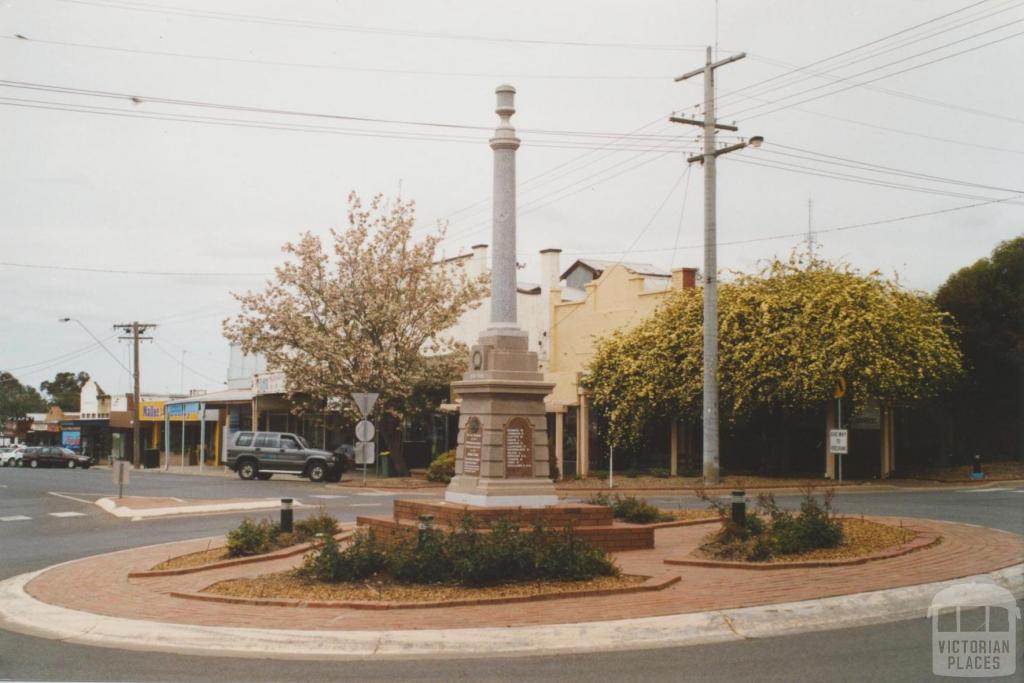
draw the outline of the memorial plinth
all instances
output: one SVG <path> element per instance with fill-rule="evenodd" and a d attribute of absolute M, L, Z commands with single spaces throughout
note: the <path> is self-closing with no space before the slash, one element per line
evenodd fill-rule
<path fill-rule="evenodd" d="M 528 351 L 527 335 L 502 332 L 483 333 L 470 353 L 470 370 L 453 387 L 461 399 L 459 431 L 454 477 L 445 494 L 445 501 L 477 506 L 539 507 L 556 504 L 558 500 L 549 471 L 549 444 L 544 398 L 553 388 L 538 370 L 536 353 Z"/>

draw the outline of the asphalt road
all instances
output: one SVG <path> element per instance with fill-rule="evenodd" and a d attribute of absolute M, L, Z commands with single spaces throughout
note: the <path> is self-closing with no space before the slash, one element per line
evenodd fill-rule
<path fill-rule="evenodd" d="M 415 661 L 317 662 L 183 656 L 79 646 L 0 631 L 0 680 L 129 681 L 306 681 L 327 680 L 380 681 L 677 681 L 684 680 L 831 681 L 917 681 L 931 678 L 931 625 L 923 618 L 883 625 L 713 645 L 617 653 L 481 659 L 428 658 Z M 220 534 L 238 522 L 245 514 L 200 516 L 132 522 L 106 515 L 89 501 L 112 492 L 109 469 L 87 471 L 0 469 L 0 579 L 83 556 L 159 542 Z M 367 492 L 344 490 L 285 477 L 265 482 L 245 482 L 229 478 L 133 472 L 129 494 L 196 498 L 291 497 L 311 505 L 321 504 L 343 522 L 362 514 L 389 512 L 393 495 L 359 495 Z M 984 525 L 1024 534 L 1024 486 L 1008 486 L 984 491 L 950 490 L 874 494 L 850 493 L 837 496 L 836 506 L 842 512 L 933 518 Z M 691 498 L 657 497 L 659 504 L 698 507 L 703 504 Z M 1018 629 L 1018 680 L 1024 680 L 1024 630 Z M 783 504 L 794 505 L 796 497 L 779 497 Z M 259 511 L 248 516 L 266 516 L 273 513 Z"/>

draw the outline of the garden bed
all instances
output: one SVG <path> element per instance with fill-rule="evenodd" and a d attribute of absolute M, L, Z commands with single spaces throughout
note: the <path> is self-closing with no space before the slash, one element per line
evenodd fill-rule
<path fill-rule="evenodd" d="M 799 553 L 776 555 L 763 560 L 722 559 L 714 542 L 717 532 L 708 535 L 703 545 L 692 552 L 691 558 L 665 561 L 669 564 L 689 564 L 701 566 L 721 566 L 726 567 L 749 566 L 838 566 L 846 564 L 854 564 L 873 559 L 884 559 L 927 547 L 939 542 L 939 536 L 920 534 L 911 528 L 855 518 L 839 518 L 844 540 L 840 545 L 832 548 L 821 548 Z"/>
<path fill-rule="evenodd" d="M 199 594 L 183 595 L 179 597 L 219 596 L 244 601 L 290 601 L 307 606 L 358 606 L 363 603 L 388 603 L 395 608 L 415 602 L 425 606 L 449 606 L 455 604 L 476 604 L 544 599 L 561 596 L 605 594 L 615 592 L 631 592 L 635 590 L 656 590 L 675 583 L 676 577 L 666 577 L 652 582 L 651 577 L 624 575 L 609 577 L 600 577 L 579 581 L 538 581 L 509 583 L 492 586 L 473 587 L 441 584 L 407 584 L 392 582 L 327 583 L 300 577 L 293 572 L 283 572 L 254 578 L 225 580 L 203 589 Z"/>

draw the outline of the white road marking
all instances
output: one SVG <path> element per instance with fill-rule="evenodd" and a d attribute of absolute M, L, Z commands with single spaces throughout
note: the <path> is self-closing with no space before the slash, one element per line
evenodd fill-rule
<path fill-rule="evenodd" d="M 386 504 L 382 502 L 380 503 L 357 503 L 349 505 L 349 507 L 380 507 Z"/>
<path fill-rule="evenodd" d="M 58 497 L 84 503 L 91 505 L 95 504 L 95 499 L 92 500 L 88 499 L 79 498 L 65 493 L 51 491 L 47 494 Z M 95 497 L 98 498 L 97 499 L 103 496 L 99 495 Z M 84 495 L 90 495 L 88 494 L 81 494 Z"/>
<path fill-rule="evenodd" d="M 1011 489 L 1003 488 L 982 488 L 978 489 L 974 489 L 964 490 L 958 491 L 961 493 L 980 493 L 1003 492 L 1008 491 Z"/>
<path fill-rule="evenodd" d="M 69 517 L 86 516 L 85 513 L 74 511 L 67 511 L 63 512 L 59 512 L 49 513 L 50 516 L 58 517 L 62 518 Z"/>
<path fill-rule="evenodd" d="M 310 498 L 319 499 L 338 499 L 350 497 L 345 495 L 311 495 Z"/>
<path fill-rule="evenodd" d="M 23 521 L 29 520 L 32 518 L 27 516 L 21 515 L 14 515 L 12 516 L 8 516 L 0 517 L 0 522 Z"/>
<path fill-rule="evenodd" d="M 354 495 L 363 496 L 390 496 L 395 494 L 388 492 L 382 492 L 375 491 L 371 492 L 358 492 Z"/>

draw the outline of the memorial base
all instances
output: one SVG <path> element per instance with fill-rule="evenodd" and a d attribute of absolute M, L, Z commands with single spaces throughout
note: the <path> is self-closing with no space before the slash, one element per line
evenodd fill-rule
<path fill-rule="evenodd" d="M 561 531 L 571 526 L 575 535 L 610 553 L 654 548 L 654 527 L 628 524 L 614 521 L 610 507 L 576 503 L 564 503 L 533 508 L 522 506 L 495 505 L 481 506 L 444 501 L 396 500 L 392 516 L 361 516 L 356 519 L 360 528 L 373 531 L 377 538 L 384 541 L 400 536 L 415 537 L 427 516 L 435 529 L 450 530 L 461 528 L 467 518 L 475 528 L 486 531 L 493 523 L 504 521 L 530 528 L 538 524 L 553 531 Z"/>

